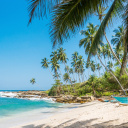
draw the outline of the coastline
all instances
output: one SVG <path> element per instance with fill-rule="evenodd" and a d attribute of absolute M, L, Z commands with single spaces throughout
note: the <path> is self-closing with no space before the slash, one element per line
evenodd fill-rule
<path fill-rule="evenodd" d="M 26 123 L 36 122 L 34 121 L 45 119 L 54 115 L 58 113 L 64 113 L 75 107 L 78 107 L 73 105 L 74 104 L 61 104 L 59 107 L 55 108 L 40 108 L 32 110 L 25 112 L 18 113 L 7 117 L 0 118 L 0 128 L 8 128 L 17 126 L 22 125 Z"/>
<path fill-rule="evenodd" d="M 71 109 L 70 111 L 62 113 L 58 113 L 45 119 L 34 121 L 36 122 L 26 123 L 23 125 L 21 125 L 13 127 L 11 128 L 87 128 L 100 128 L 98 127 L 117 128 L 128 127 L 128 106 L 120 106 L 117 104 L 115 104 L 107 102 L 105 103 L 97 101 L 92 101 L 94 102 L 91 102 L 83 104 L 76 104 L 77 108 Z M 75 104 L 72 105 L 75 106 Z"/>

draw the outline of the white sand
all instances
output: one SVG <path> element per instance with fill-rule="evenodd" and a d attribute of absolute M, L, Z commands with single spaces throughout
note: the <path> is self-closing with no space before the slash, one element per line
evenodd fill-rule
<path fill-rule="evenodd" d="M 59 113 L 45 119 L 40 120 L 19 126 L 15 127 L 16 128 L 102 128 L 106 127 L 111 128 L 128 128 L 128 106 L 120 106 L 116 103 L 117 104 L 109 103 L 105 103 L 97 101 L 93 101 L 95 102 L 92 102 L 80 105 L 77 104 L 73 106 L 78 106 L 78 108 L 70 109 L 71 110 L 63 113 Z"/>

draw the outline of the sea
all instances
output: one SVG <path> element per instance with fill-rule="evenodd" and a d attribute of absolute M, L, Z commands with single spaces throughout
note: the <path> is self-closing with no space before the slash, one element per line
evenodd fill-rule
<path fill-rule="evenodd" d="M 64 104 L 54 102 L 52 99 L 48 99 L 46 98 L 39 100 L 41 99 L 38 99 L 34 98 L 30 100 L 26 99 L 22 99 L 14 98 L 14 94 L 11 92 L 26 91 L 28 90 L 0 90 L 0 118 L 10 117 L 14 115 L 24 113 L 22 112 L 27 112 L 38 109 L 42 109 L 45 113 L 46 110 L 47 112 L 52 110 L 51 109 L 59 108 L 59 107 L 63 105 Z M 6 94 L 8 95 L 10 96 L 12 97 L 7 97 L 3 96 Z M 7 93 L 8 92 L 10 93 Z"/>

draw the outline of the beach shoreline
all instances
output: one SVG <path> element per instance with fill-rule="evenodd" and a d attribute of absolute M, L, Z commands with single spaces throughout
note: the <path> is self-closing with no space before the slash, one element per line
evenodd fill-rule
<path fill-rule="evenodd" d="M 76 108 L 70 110 L 66 112 L 60 113 L 55 114 L 45 119 L 34 121 L 36 122 L 26 123 L 23 125 L 21 125 L 13 127 L 11 128 L 84 128 L 88 127 L 93 128 L 106 127 L 117 128 L 128 127 L 128 106 L 120 106 L 116 103 L 117 104 L 106 102 L 108 103 L 105 103 L 97 101 L 95 101 L 87 103 L 83 104 L 73 104 Z"/>

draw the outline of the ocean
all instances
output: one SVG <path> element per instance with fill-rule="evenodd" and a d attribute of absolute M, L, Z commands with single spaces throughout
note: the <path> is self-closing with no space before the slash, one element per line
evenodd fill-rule
<path fill-rule="evenodd" d="M 38 109 L 41 109 L 45 111 L 46 110 L 47 112 L 54 108 L 58 108 L 58 107 L 62 106 L 62 104 L 53 102 L 53 101 L 46 98 L 45 100 L 45 98 L 41 100 L 35 99 L 31 100 L 25 99 L 21 99 L 13 98 L 13 96 L 11 92 L 14 92 L 20 91 L 22 90 L 0 90 L 0 118 L 14 116 L 12 115 L 19 114 L 20 114 L 24 112 L 27 112 Z M 4 93 L 7 93 L 5 92 L 10 92 L 8 95 L 12 95 L 12 97 L 10 98 L 4 97 Z M 25 89 L 24 91 L 26 91 Z"/>

